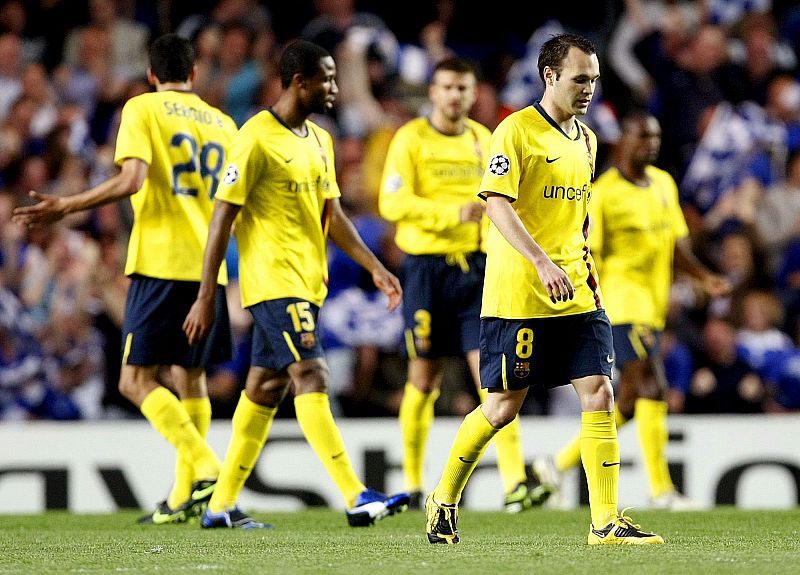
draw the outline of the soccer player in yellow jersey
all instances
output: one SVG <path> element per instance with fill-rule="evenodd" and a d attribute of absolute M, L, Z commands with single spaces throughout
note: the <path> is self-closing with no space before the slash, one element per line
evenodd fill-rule
<path fill-rule="evenodd" d="M 350 526 L 365 526 L 408 507 L 408 493 L 387 496 L 365 487 L 355 473 L 332 415 L 327 394 L 329 374 L 319 339 L 318 313 L 327 293 L 326 236 L 372 274 L 373 283 L 388 297 L 391 310 L 399 305 L 402 292 L 399 282 L 368 249 L 341 208 L 335 171 L 332 139 L 329 133 L 308 119 L 311 114 L 330 110 L 338 90 L 335 79 L 336 67 L 333 58 L 319 45 L 300 40 L 287 45 L 278 65 L 283 90 L 275 106 L 254 116 L 242 127 L 232 147 L 230 163 L 216 197 L 198 297 L 183 326 L 190 341 L 197 342 L 207 335 L 213 316 L 213 286 L 233 225 L 240 253 L 240 282 L 242 302 L 255 318 L 251 366 L 244 389 L 233 417 L 233 432 L 217 485 L 201 523 L 203 527 L 260 528 L 266 526 L 246 515 L 235 504 L 264 444 L 279 404 L 293 385 L 296 416 L 304 435 L 341 492 L 347 508 L 346 515 Z"/>
<path fill-rule="evenodd" d="M 661 536 L 643 531 L 617 509 L 619 462 L 619 450 L 613 413 L 613 392 L 610 380 L 613 352 L 611 327 L 603 309 L 603 299 L 588 242 L 588 212 L 596 152 L 596 136 L 575 117 L 586 113 L 599 77 L 599 64 L 593 44 L 578 35 L 560 34 L 543 43 L 537 65 L 546 89 L 540 102 L 507 116 L 492 134 L 489 162 L 480 186 L 480 196 L 486 200 L 490 226 L 487 244 L 487 260 L 481 316 L 480 351 L 481 386 L 490 390 L 485 401 L 464 419 L 455 439 L 439 484 L 426 500 L 427 536 L 431 543 L 458 543 L 456 523 L 459 499 L 469 477 L 492 437 L 517 416 L 530 385 L 559 386 L 570 382 L 578 394 L 582 408 L 581 454 L 587 477 L 592 521 L 587 541 L 591 544 L 624 544 L 663 543 Z"/>
<path fill-rule="evenodd" d="M 211 420 L 211 408 L 207 394 L 204 367 L 231 358 L 231 340 L 223 287 L 228 278 L 224 269 L 215 277 L 211 291 L 220 316 L 204 346 L 191 346 L 182 330 L 182 323 L 197 295 L 214 195 L 224 174 L 228 146 L 237 129 L 232 119 L 191 92 L 194 69 L 194 52 L 189 42 L 173 33 L 158 38 L 151 46 L 148 78 L 157 91 L 131 98 L 124 106 L 114 159 L 121 169 L 117 175 L 87 191 L 67 197 L 45 196 L 32 191 L 30 195 L 39 203 L 14 210 L 17 222 L 32 225 L 58 220 L 65 215 L 130 197 L 134 213 L 125 271 L 131 278 L 123 328 L 123 363 L 119 385 L 121 393 L 136 405 L 150 422 L 177 450 L 176 479 L 168 499 L 140 521 L 156 523 L 181 522 L 198 509 L 198 504 L 209 498 L 221 463 L 204 438 Z M 156 380 L 160 367 L 169 366 L 180 400 Z"/>
<path fill-rule="evenodd" d="M 381 216 L 397 224 L 395 242 L 405 253 L 400 276 L 404 294 L 403 309 L 408 370 L 408 379 L 399 413 L 404 449 L 403 467 L 407 488 L 411 493 L 412 507 L 419 508 L 423 489 L 423 469 L 425 446 L 442 380 L 442 356 L 465 355 L 474 382 L 479 383 L 479 352 L 480 306 L 486 257 L 482 242 L 487 223 L 483 204 L 476 197 L 489 147 L 490 130 L 467 117 L 476 97 L 476 77 L 471 65 L 459 58 L 448 58 L 438 63 L 433 71 L 428 93 L 432 107 L 429 116 L 414 119 L 398 129 L 388 149 L 379 201 Z M 495 439 L 499 467 L 505 490 L 505 509 L 516 513 L 544 499 L 542 491 L 527 485 L 525 465 L 520 445 L 519 422 L 516 417 Z M 485 398 L 486 390 L 480 389 L 481 398 Z"/>
<path fill-rule="evenodd" d="M 665 393 L 667 386 L 662 359 L 659 354 L 659 339 L 665 324 L 673 266 L 697 278 L 711 297 L 729 293 L 730 287 L 724 278 L 710 272 L 692 253 L 688 231 L 679 203 L 677 185 L 668 173 L 652 165 L 660 152 L 661 130 L 657 119 L 647 113 L 636 111 L 624 118 L 614 166 L 601 175 L 594 184 L 590 206 L 590 245 L 601 279 L 607 313 L 612 325 L 615 365 L 619 374 L 618 397 L 614 408 L 617 428 L 635 417 L 653 505 L 660 508 L 679 509 L 692 508 L 692 503 L 676 490 L 669 473 L 666 457 L 667 434 Z M 561 450 L 554 461 L 549 458 L 536 458 L 533 467 L 541 480 L 555 490 L 560 486 L 562 473 L 578 465 L 582 457 L 578 437 Z"/>

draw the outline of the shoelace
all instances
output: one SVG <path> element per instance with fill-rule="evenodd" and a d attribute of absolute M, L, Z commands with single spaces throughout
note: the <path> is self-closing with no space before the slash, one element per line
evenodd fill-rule
<path fill-rule="evenodd" d="M 629 510 L 634 508 L 632 507 L 627 507 L 622 510 L 618 515 L 618 520 L 623 523 L 628 527 L 636 530 L 640 530 L 640 525 L 633 523 L 632 519 L 625 514 Z"/>

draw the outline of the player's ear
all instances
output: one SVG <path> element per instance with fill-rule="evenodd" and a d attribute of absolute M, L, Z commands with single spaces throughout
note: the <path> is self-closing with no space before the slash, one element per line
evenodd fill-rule
<path fill-rule="evenodd" d="M 188 78 L 189 82 L 193 83 L 196 76 L 197 70 L 197 64 L 193 65 Z"/>
<path fill-rule="evenodd" d="M 147 79 L 149 84 L 155 87 L 158 80 L 151 68 L 148 67 L 147 72 Z"/>

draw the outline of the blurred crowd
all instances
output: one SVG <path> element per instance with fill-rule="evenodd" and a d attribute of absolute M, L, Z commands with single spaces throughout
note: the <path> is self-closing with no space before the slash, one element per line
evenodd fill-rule
<path fill-rule="evenodd" d="M 707 300 L 688 277 L 675 277 L 668 325 L 661 342 L 670 382 L 669 406 L 675 413 L 748 413 L 800 411 L 800 7 L 790 0 L 605 0 L 538 9 L 520 19 L 511 4 L 499 11 L 472 0 L 386 2 L 347 0 L 197 0 L 187 4 L 161 0 L 0 0 L 0 420 L 132 418 L 141 416 L 116 390 L 121 354 L 120 330 L 127 284 L 123 269 L 131 215 L 125 204 L 112 204 L 53 226 L 26 230 L 10 222 L 12 207 L 26 203 L 28 190 L 65 195 L 84 190 L 114 174 L 113 151 L 121 109 L 126 99 L 149 90 L 145 76 L 149 40 L 171 30 L 193 40 L 197 57 L 196 93 L 232 116 L 238 125 L 275 101 L 280 90 L 275 63 L 283 45 L 300 36 L 325 46 L 337 59 L 339 94 L 334 114 L 316 119 L 334 134 L 342 202 L 368 245 L 396 272 L 402 254 L 393 243 L 393 228 L 377 215 L 377 192 L 388 142 L 399 125 L 427 111 L 427 84 L 433 65 L 445 56 L 458 55 L 473 62 L 479 74 L 479 96 L 471 116 L 491 129 L 507 114 L 535 102 L 543 91 L 535 62 L 540 46 L 553 32 L 570 31 L 589 37 L 597 46 L 602 75 L 586 122 L 599 134 L 598 174 L 611 164 L 619 132 L 618 119 L 633 107 L 646 107 L 662 121 L 663 143 L 657 164 L 675 176 L 696 253 L 736 287 L 729 298 Z M 398 311 L 390 313 L 365 272 L 332 246 L 330 294 L 321 314 L 322 334 L 332 372 L 334 410 L 347 417 L 396 414 L 405 381 L 405 362 L 401 352 L 402 318 Z M 211 368 L 207 377 L 215 417 L 230 417 L 249 363 L 250 318 L 238 302 L 236 245 L 231 241 L 229 300 L 236 352 L 233 362 Z M 478 401 L 461 359 L 448 362 L 439 413 L 466 414 Z M 565 404 L 561 394 L 531 393 L 523 413 L 550 414 L 579 408 Z"/>

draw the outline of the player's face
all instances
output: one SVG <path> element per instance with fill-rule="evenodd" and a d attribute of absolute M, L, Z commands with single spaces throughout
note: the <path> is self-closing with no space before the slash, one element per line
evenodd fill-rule
<path fill-rule="evenodd" d="M 309 111 L 313 113 L 324 113 L 332 109 L 338 92 L 338 87 L 335 80 L 336 74 L 336 67 L 332 57 L 325 57 L 320 60 L 320 68 L 315 76 L 311 77 L 306 80 L 307 104 Z"/>
<path fill-rule="evenodd" d="M 443 115 L 451 121 L 455 121 L 466 117 L 476 100 L 476 77 L 470 73 L 463 73 L 447 70 L 438 70 L 434 76 L 429 91 L 429 97 L 433 105 L 435 112 Z"/>
<path fill-rule="evenodd" d="M 563 63 L 561 73 L 557 75 L 551 69 L 551 77 L 545 79 L 553 82 L 548 82 L 553 94 L 553 102 L 562 111 L 570 115 L 585 115 L 593 96 L 597 80 L 599 79 L 599 62 L 596 54 L 587 54 L 573 46 L 569 51 Z"/>
<path fill-rule="evenodd" d="M 635 159 L 644 164 L 651 164 L 656 161 L 659 153 L 661 141 L 661 130 L 660 125 L 657 119 L 653 117 L 640 119 L 632 129 L 634 130 L 631 144 L 632 148 L 632 153 Z"/>

